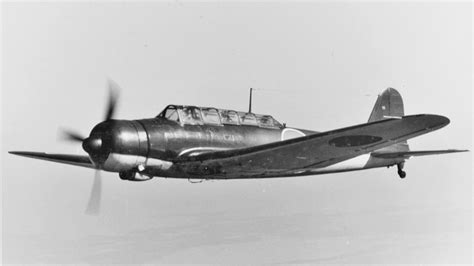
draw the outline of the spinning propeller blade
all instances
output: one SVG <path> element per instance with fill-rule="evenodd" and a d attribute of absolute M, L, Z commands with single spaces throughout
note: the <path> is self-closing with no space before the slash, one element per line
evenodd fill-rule
<path fill-rule="evenodd" d="M 102 190 L 100 170 L 98 168 L 95 173 L 93 184 L 90 196 L 87 207 L 85 213 L 89 215 L 98 215 L 100 210 L 101 196 L 101 190 Z"/>
<path fill-rule="evenodd" d="M 104 119 L 105 121 L 109 120 L 113 118 L 118 97 L 118 92 L 120 89 L 120 87 L 113 81 L 109 79 L 108 82 L 109 94 L 108 105 L 106 110 L 106 114 Z"/>
<path fill-rule="evenodd" d="M 86 138 L 81 135 L 75 132 L 67 130 L 63 130 L 62 134 L 64 139 L 68 141 L 77 142 L 81 142 Z"/>

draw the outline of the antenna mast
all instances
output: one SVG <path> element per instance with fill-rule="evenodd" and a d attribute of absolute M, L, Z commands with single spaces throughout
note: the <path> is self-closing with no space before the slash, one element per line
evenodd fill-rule
<path fill-rule="evenodd" d="M 250 88 L 249 103 L 249 109 L 248 113 L 249 113 L 253 112 L 251 111 L 252 107 L 252 94 L 253 88 Z"/>

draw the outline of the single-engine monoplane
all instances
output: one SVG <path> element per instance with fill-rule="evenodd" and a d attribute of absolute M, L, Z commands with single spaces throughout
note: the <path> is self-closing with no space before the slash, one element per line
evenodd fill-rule
<path fill-rule="evenodd" d="M 119 173 L 120 179 L 132 181 L 142 181 L 158 177 L 197 179 L 239 179 L 285 177 L 312 175 L 385 167 L 397 166 L 399 176 L 403 178 L 407 175 L 403 170 L 404 162 L 411 157 L 427 155 L 461 152 L 465 150 L 431 150 L 411 151 L 406 140 L 428 133 L 446 126 L 450 121 L 444 116 L 428 114 L 405 115 L 402 98 L 397 90 L 389 88 L 379 95 L 367 123 L 360 124 L 324 132 L 288 127 L 269 115 L 254 114 L 251 109 L 251 90 L 249 108 L 246 112 L 208 107 L 169 105 L 154 118 L 131 120 L 116 120 L 113 116 L 117 100 L 117 85 L 110 80 L 110 96 L 104 121 L 94 127 L 87 138 L 73 132 L 64 132 L 68 139 L 80 143 L 87 155 L 53 154 L 34 152 L 11 151 L 12 154 L 61 163 L 97 169 L 87 212 L 96 213 L 99 207 L 101 184 L 99 170 Z"/>

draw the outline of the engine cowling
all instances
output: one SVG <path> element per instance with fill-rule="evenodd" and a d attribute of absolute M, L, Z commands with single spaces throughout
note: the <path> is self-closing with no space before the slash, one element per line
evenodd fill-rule
<path fill-rule="evenodd" d="M 92 131 L 89 138 L 83 144 L 84 148 L 89 154 L 94 162 L 102 169 L 106 171 L 118 172 L 127 171 L 146 164 L 149 144 L 147 133 L 141 124 L 136 121 L 118 120 L 110 120 L 98 124 Z"/>

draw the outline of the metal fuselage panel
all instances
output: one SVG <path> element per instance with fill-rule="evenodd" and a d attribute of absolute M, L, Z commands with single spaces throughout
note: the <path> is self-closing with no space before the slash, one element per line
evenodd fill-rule
<path fill-rule="evenodd" d="M 261 128 L 253 126 L 237 125 L 227 125 L 223 126 L 211 125 L 182 125 L 175 122 L 157 118 L 157 119 L 138 120 L 138 122 L 143 125 L 149 137 L 150 147 L 150 157 L 157 157 L 161 158 L 163 152 L 171 158 L 175 158 L 179 155 L 191 149 L 196 149 L 196 150 L 208 148 L 213 149 L 233 149 L 254 146 L 281 140 L 281 129 L 273 129 Z"/>
<path fill-rule="evenodd" d="M 158 117 L 158 118 L 129 121 L 134 125 L 136 132 L 136 137 L 132 140 L 127 140 L 134 145 L 139 145 L 139 154 L 132 154 L 132 158 L 128 155 L 112 155 L 113 160 L 117 166 L 120 160 L 126 161 L 125 166 L 131 168 L 130 160 L 137 165 L 142 164 L 145 168 L 143 174 L 154 176 L 175 177 L 187 178 L 189 176 L 180 169 L 169 165 L 165 165 L 166 163 L 174 160 L 180 156 L 189 155 L 206 152 L 250 147 L 275 142 L 281 141 L 283 137 L 288 138 L 303 136 L 306 134 L 317 133 L 312 131 L 283 128 L 264 128 L 255 126 L 239 125 L 184 125 Z M 288 130 L 292 130 L 291 134 L 284 135 Z M 109 171 L 124 170 L 113 168 Z M 145 138 L 147 145 L 145 149 Z"/>

